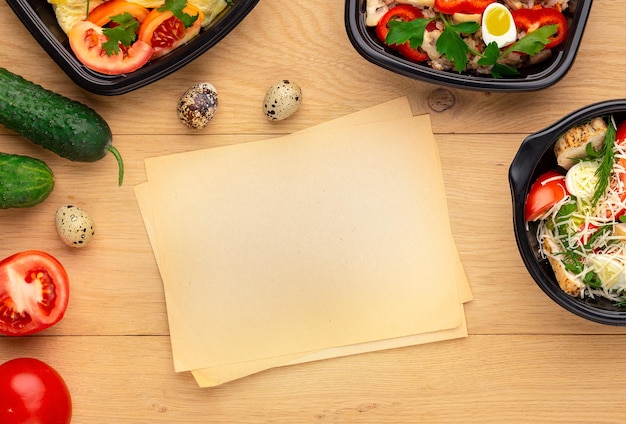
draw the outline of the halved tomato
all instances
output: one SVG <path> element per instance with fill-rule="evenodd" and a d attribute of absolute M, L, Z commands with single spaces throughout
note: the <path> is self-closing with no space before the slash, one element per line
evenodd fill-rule
<path fill-rule="evenodd" d="M 626 201 L 626 158 L 620 157 L 617 159 L 618 169 L 618 176 L 619 182 L 617 187 L 618 191 L 619 205 L 623 205 Z M 616 137 L 615 141 L 617 145 L 621 146 L 626 143 L 626 120 L 617 126 L 616 133 Z M 626 209 L 622 208 L 616 212 L 614 211 L 609 211 L 614 214 L 614 218 L 618 219 L 626 214 Z"/>
<path fill-rule="evenodd" d="M 87 21 L 83 21 L 78 23 L 70 30 L 69 39 L 72 50 L 79 60 L 86 66 L 91 69 L 104 74 L 113 75 L 124 74 L 137 70 L 146 64 L 152 55 L 153 51 L 152 47 L 139 39 L 129 47 L 120 46 L 120 52 L 109 56 L 102 46 L 108 39 L 102 32 L 102 28 L 94 23 Z"/>
<path fill-rule="evenodd" d="M 52 256 L 44 252 L 38 251 L 24 251 L 8 257 L 0 262 L 0 334 L 15 336 L 33 334 L 48 328 L 56 323 L 64 316 L 69 300 L 69 279 L 66 271 L 62 264 Z"/>
<path fill-rule="evenodd" d="M 152 47 L 154 51 L 152 57 L 156 58 L 164 55 L 195 37 L 200 31 L 203 19 L 203 12 L 192 4 L 188 4 L 182 11 L 189 15 L 198 17 L 190 27 L 185 28 L 183 22 L 179 19 L 170 10 L 161 12 L 157 9 L 153 9 L 140 26 L 138 39 L 146 43 Z"/>
<path fill-rule="evenodd" d="M 135 3 L 128 2 L 124 0 L 111 0 L 101 4 L 92 10 L 86 19 L 98 26 L 103 27 L 109 23 L 112 17 L 126 13 L 130 13 L 139 23 L 143 22 L 145 18 L 150 12 L 147 8 Z"/>
<path fill-rule="evenodd" d="M 528 194 L 525 206 L 525 217 L 526 221 L 534 221 L 539 219 L 557 203 L 563 199 L 568 193 L 565 181 L 565 176 L 561 175 L 554 171 L 548 171 L 540 176 L 532 185 Z"/>

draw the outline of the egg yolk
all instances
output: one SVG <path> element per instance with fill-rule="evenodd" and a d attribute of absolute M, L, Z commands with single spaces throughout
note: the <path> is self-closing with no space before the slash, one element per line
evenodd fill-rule
<path fill-rule="evenodd" d="M 491 34 L 498 36 L 505 34 L 510 28 L 510 21 L 506 11 L 499 8 L 493 8 L 484 19 L 486 26 Z"/>

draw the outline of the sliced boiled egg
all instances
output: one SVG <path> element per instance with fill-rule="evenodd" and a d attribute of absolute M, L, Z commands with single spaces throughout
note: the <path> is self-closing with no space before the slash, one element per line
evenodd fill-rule
<path fill-rule="evenodd" d="M 492 3 L 484 10 L 482 20 L 482 37 L 486 45 L 495 41 L 499 49 L 516 41 L 517 33 L 513 18 L 511 13 L 507 7 L 500 3 Z"/>
<path fill-rule="evenodd" d="M 618 255 L 598 254 L 590 254 L 588 257 L 590 263 L 593 269 L 599 277 L 603 287 L 608 290 L 622 290 L 626 288 L 626 264 L 623 257 Z"/>
<path fill-rule="evenodd" d="M 569 169 L 566 175 L 566 186 L 570 194 L 580 199 L 581 200 L 588 201 L 593 198 L 598 180 L 597 172 L 599 165 L 599 161 L 579 161 Z"/>

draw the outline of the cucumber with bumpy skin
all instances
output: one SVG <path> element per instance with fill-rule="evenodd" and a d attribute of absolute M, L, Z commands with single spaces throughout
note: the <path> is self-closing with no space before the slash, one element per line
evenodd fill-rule
<path fill-rule="evenodd" d="M 44 201 L 52 191 L 54 186 L 54 177 L 50 168 L 42 161 L 38 159 L 26 156 L 11 154 L 0 153 L 0 209 L 32 207 Z"/>
<path fill-rule="evenodd" d="M 79 102 L 70 99 L 27 80 L 3 68 L 0 68 L 0 123 L 35 143 L 71 161 L 92 162 L 102 159 L 110 151 L 119 163 L 119 185 L 123 180 L 123 162 L 120 154 L 112 144 L 112 135 L 109 125 L 95 110 Z"/>

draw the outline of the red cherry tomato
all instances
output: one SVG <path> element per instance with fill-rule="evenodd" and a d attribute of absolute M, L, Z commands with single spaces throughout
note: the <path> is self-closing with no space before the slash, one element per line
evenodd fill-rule
<path fill-rule="evenodd" d="M 17 358 L 0 365 L 0 423 L 5 424 L 69 424 L 72 416 L 72 403 L 70 393 L 65 382 L 58 372 L 42 361 L 31 358 Z"/>
<path fill-rule="evenodd" d="M 166 54 L 195 37 L 200 31 L 204 14 L 196 7 L 188 3 L 182 11 L 191 16 L 199 16 L 190 27 L 185 28 L 183 22 L 179 19 L 170 11 L 161 12 L 157 9 L 153 9 L 145 19 L 140 27 L 138 37 L 139 39 L 153 48 L 153 58 L 157 58 Z"/>
<path fill-rule="evenodd" d="M 141 24 L 150 11 L 146 8 L 138 4 L 125 1 L 126 0 L 111 0 L 101 4 L 92 10 L 89 14 L 87 20 L 98 26 L 103 27 L 111 21 L 111 17 L 127 13 L 129 13 Z"/>
<path fill-rule="evenodd" d="M 108 75 L 116 75 L 129 73 L 138 69 L 146 64 L 152 55 L 153 50 L 149 45 L 139 39 L 128 48 L 121 46 L 119 54 L 108 55 L 101 45 L 109 39 L 102 33 L 102 28 L 89 21 L 82 21 L 73 26 L 68 35 L 71 48 L 74 53 L 77 57 L 84 65 L 93 70 Z"/>
<path fill-rule="evenodd" d="M 392 8 L 381 18 L 376 27 L 375 31 L 379 40 L 386 45 L 397 50 L 403 57 L 415 62 L 420 62 L 427 61 L 429 58 L 428 54 L 419 47 L 415 48 L 411 47 L 408 41 L 400 45 L 390 45 L 385 41 L 389 32 L 389 28 L 388 23 L 391 21 L 400 21 L 407 22 L 424 17 L 420 9 L 410 5 L 400 5 Z"/>
<path fill-rule="evenodd" d="M 25 251 L 8 257 L 0 262 L 0 334 L 15 336 L 34 334 L 50 327 L 62 319 L 67 308 L 69 297 L 69 280 L 66 271 L 60 262 L 50 255 L 39 251 Z"/>
<path fill-rule="evenodd" d="M 511 11 L 516 27 L 529 33 L 541 27 L 549 25 L 557 25 L 557 32 L 550 37 L 548 44 L 544 47 L 547 49 L 553 48 L 562 43 L 566 36 L 567 32 L 567 22 L 564 15 L 559 11 L 553 8 L 546 7 L 542 8 L 532 9 L 524 8 Z"/>
<path fill-rule="evenodd" d="M 565 196 L 569 194 L 566 185 L 564 176 L 554 171 L 548 171 L 540 176 L 532 185 L 526 200 L 525 209 L 525 217 L 526 221 L 534 221 L 540 218 L 557 203 L 562 200 Z"/>

